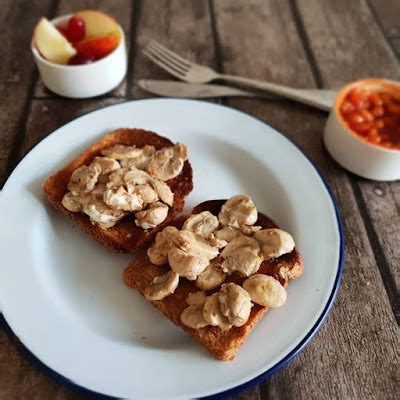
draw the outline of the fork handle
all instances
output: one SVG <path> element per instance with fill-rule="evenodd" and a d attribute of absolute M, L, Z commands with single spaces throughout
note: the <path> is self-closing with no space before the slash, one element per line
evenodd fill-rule
<path fill-rule="evenodd" d="M 250 88 L 268 92 L 294 100 L 325 111 L 330 111 L 333 107 L 337 92 L 329 90 L 317 90 L 297 89 L 273 83 L 254 80 L 252 79 L 244 78 L 232 75 L 218 74 L 216 78 L 222 80 L 243 85 Z"/>

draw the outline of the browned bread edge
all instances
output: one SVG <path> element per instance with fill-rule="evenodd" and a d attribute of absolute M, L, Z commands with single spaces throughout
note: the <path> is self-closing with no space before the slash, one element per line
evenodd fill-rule
<path fill-rule="evenodd" d="M 86 233 L 111 252 L 132 252 L 150 241 L 162 226 L 146 231 L 136 226 L 133 215 L 128 215 L 113 227 L 105 230 L 91 223 L 88 216 L 82 213 L 73 213 L 64 208 L 62 204 L 62 198 L 68 191 L 67 186 L 72 172 L 80 166 L 89 164 L 95 157 L 100 155 L 102 149 L 118 144 L 125 145 L 134 145 L 141 147 L 152 144 L 157 150 L 173 144 L 170 140 L 153 132 L 137 129 L 122 128 L 109 133 L 87 149 L 68 165 L 47 179 L 43 185 L 44 191 L 47 199 L 53 207 L 72 220 Z M 164 223 L 167 224 L 174 219 L 179 212 L 183 209 L 186 197 L 193 189 L 192 167 L 187 160 L 180 175 L 173 179 L 166 182 L 174 193 L 174 202 Z"/>
<path fill-rule="evenodd" d="M 151 301 L 151 303 L 176 325 L 180 327 L 208 350 L 216 359 L 227 360 L 233 359 L 248 335 L 258 322 L 269 309 L 258 305 L 253 306 L 248 322 L 243 327 L 234 327 L 224 332 L 218 327 L 207 327 L 199 329 L 191 329 L 181 323 L 180 316 L 186 305 L 185 301 L 188 294 L 199 290 L 192 281 L 181 278 L 175 293 L 160 301 Z M 148 285 L 155 277 L 164 273 L 169 270 L 169 266 L 156 266 L 149 261 L 145 250 L 142 250 L 128 266 L 124 272 L 124 282 L 130 287 L 135 288 L 143 295 L 144 291 Z M 289 279 L 295 279 L 303 274 L 303 261 L 298 251 L 295 248 L 292 252 L 271 261 L 264 261 L 258 273 L 264 273 L 275 277 L 286 287 Z M 201 203 L 192 210 L 193 214 L 208 210 L 216 216 L 225 200 L 213 200 Z M 272 220 L 259 212 L 257 224 L 265 228 L 278 227 Z M 228 278 L 226 282 L 234 282 L 240 285 L 244 281 L 244 277 L 234 274 Z M 169 224 L 180 228 L 187 217 L 183 216 Z"/>

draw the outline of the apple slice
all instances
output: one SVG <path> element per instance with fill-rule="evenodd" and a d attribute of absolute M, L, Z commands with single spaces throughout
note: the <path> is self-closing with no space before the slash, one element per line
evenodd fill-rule
<path fill-rule="evenodd" d="M 119 30 L 108 34 L 104 36 L 87 39 L 78 42 L 74 45 L 78 52 L 83 54 L 93 56 L 96 60 L 104 57 L 110 53 L 118 46 L 120 39 L 120 34 Z"/>
<path fill-rule="evenodd" d="M 69 59 L 76 54 L 76 50 L 58 30 L 55 26 L 50 23 L 46 18 L 42 17 L 35 28 L 33 37 L 35 45 L 45 59 L 51 62 L 59 64 L 67 64 Z"/>
<path fill-rule="evenodd" d="M 104 36 L 112 32 L 119 30 L 119 25 L 114 18 L 102 12 L 94 10 L 83 10 L 76 13 L 75 16 L 79 16 L 85 22 L 85 26 L 86 30 L 85 39 L 93 38 L 97 37 Z"/>

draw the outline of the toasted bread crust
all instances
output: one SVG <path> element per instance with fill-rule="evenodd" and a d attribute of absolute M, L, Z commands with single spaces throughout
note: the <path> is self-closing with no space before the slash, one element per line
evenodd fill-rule
<path fill-rule="evenodd" d="M 219 328 L 210 326 L 199 329 L 191 329 L 182 324 L 180 317 L 183 310 L 187 307 L 186 299 L 189 294 L 199 290 L 192 281 L 181 278 L 178 287 L 173 294 L 160 301 L 151 301 L 151 303 L 176 325 L 180 327 L 202 345 L 207 348 L 214 357 L 220 360 L 232 360 L 248 335 L 262 317 L 268 311 L 268 307 L 263 307 L 256 304 L 252 308 L 249 320 L 243 327 L 236 327 L 223 331 Z M 155 277 L 169 271 L 169 266 L 158 266 L 150 263 L 145 249 L 138 254 L 130 265 L 124 270 L 124 282 L 130 287 L 135 288 L 143 295 L 145 289 Z M 295 248 L 292 252 L 271 261 L 264 261 L 258 272 L 273 276 L 278 279 L 286 288 L 288 280 L 298 278 L 303 272 L 303 260 Z M 217 216 L 224 200 L 215 200 L 202 203 L 193 209 L 192 214 L 207 210 Z M 278 227 L 273 221 L 263 214 L 259 213 L 256 225 L 261 225 L 264 229 Z M 226 282 L 234 282 L 240 285 L 246 279 L 235 273 L 227 278 Z M 187 216 L 182 216 L 169 225 L 181 228 Z"/>
<path fill-rule="evenodd" d="M 68 191 L 67 186 L 72 173 L 80 166 L 89 164 L 95 157 L 100 155 L 101 150 L 118 144 L 142 147 L 146 145 L 152 145 L 157 149 L 174 145 L 170 140 L 155 133 L 139 129 L 121 128 L 110 133 L 90 147 L 64 168 L 46 180 L 43 187 L 47 200 L 60 212 L 72 220 L 86 233 L 111 252 L 131 252 L 148 243 L 161 228 L 161 226 L 146 231 L 135 224 L 133 215 L 128 215 L 111 228 L 105 230 L 96 225 L 92 225 L 88 216 L 82 213 L 74 213 L 67 210 L 62 204 L 62 198 Z M 163 224 L 167 224 L 174 219 L 178 212 L 183 209 L 186 197 L 193 190 L 193 180 L 191 164 L 187 160 L 179 176 L 166 182 L 174 193 L 174 202 Z"/>

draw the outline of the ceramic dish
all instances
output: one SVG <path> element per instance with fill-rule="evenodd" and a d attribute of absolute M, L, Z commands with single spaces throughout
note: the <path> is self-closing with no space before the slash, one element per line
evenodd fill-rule
<path fill-rule="evenodd" d="M 171 99 L 150 99 L 117 104 L 87 114 L 59 128 L 36 146 L 21 162 L 7 181 L 0 199 L 0 249 L 2 256 L 0 271 L 0 303 L 5 319 L 14 333 L 32 354 L 64 381 L 100 393 L 121 398 L 154 399 L 183 399 L 232 394 L 266 378 L 283 366 L 300 351 L 315 333 L 328 313 L 337 292 L 342 272 L 343 244 L 340 221 L 330 192 L 316 169 L 300 150 L 282 135 L 261 121 L 233 109 L 207 102 Z M 188 145 L 194 173 L 194 190 L 187 201 L 187 209 L 206 199 L 225 198 L 238 193 L 246 193 L 252 196 L 260 211 L 267 213 L 284 229 L 292 233 L 304 258 L 305 270 L 303 277 L 289 285 L 287 302 L 280 309 L 269 311 L 252 333 L 234 361 L 222 362 L 214 359 L 181 330 L 168 321 L 141 296 L 123 284 L 122 272 L 134 255 L 110 254 L 46 204 L 41 188 L 45 178 L 69 161 L 102 135 L 118 127 L 137 127 L 152 130 Z"/>
<path fill-rule="evenodd" d="M 121 38 L 117 48 L 108 55 L 101 59 L 90 64 L 76 65 L 72 66 L 68 65 L 55 64 L 43 58 L 31 41 L 31 50 L 42 79 L 46 87 L 53 92 L 64 97 L 75 98 L 87 98 L 101 95 L 110 91 L 120 84 L 125 76 L 127 69 L 127 60 L 125 40 L 125 36 L 121 27 L 119 27 Z M 72 15 L 65 15 L 57 18 L 51 21 L 55 25 L 59 24 L 69 19 Z"/>

